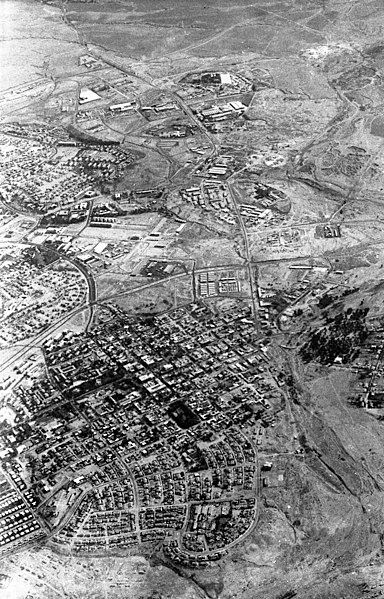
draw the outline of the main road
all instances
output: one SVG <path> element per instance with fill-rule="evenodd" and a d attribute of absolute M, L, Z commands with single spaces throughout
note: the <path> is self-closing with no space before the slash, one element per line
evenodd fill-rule
<path fill-rule="evenodd" d="M 255 278 L 256 264 L 252 262 L 247 231 L 238 205 L 232 189 L 230 180 L 234 175 L 227 180 L 228 190 L 238 219 L 241 230 L 244 245 L 246 266 L 249 275 L 250 289 L 252 308 L 252 312 L 256 327 L 259 328 L 258 309 L 258 305 L 257 284 Z"/>
<path fill-rule="evenodd" d="M 69 259 L 72 264 L 81 271 L 86 278 L 88 285 L 88 299 L 86 303 L 63 315 L 43 331 L 39 333 L 23 346 L 22 344 L 17 351 L 7 359 L 3 361 L 0 367 L 0 373 L 13 365 L 33 348 L 37 347 L 75 316 L 87 310 L 91 311 L 86 328 L 88 331 L 95 306 L 105 304 L 109 302 L 171 281 L 188 277 L 192 278 L 195 273 L 203 273 L 209 270 L 220 270 L 229 268 L 234 269 L 241 269 L 245 267 L 241 264 L 227 264 L 200 268 L 188 273 L 179 273 L 162 279 L 158 279 L 133 288 L 103 297 L 99 298 L 97 296 L 96 284 L 92 276 L 84 265 L 76 259 Z M 57 253 L 63 259 L 68 259 L 68 257 Z M 38 244 L 28 244 L 26 245 L 38 246 Z"/>
<path fill-rule="evenodd" d="M 2 372 L 13 365 L 18 360 L 30 350 L 40 344 L 74 316 L 86 310 L 89 310 L 89 315 L 88 322 L 86 326 L 87 331 L 92 321 L 94 307 L 97 303 L 97 290 L 95 281 L 92 275 L 84 264 L 76 258 L 72 258 L 55 250 L 50 248 L 50 250 L 57 258 L 68 262 L 81 272 L 85 279 L 88 287 L 87 296 L 87 300 L 85 304 L 77 307 L 62 316 L 46 329 L 35 336 L 26 345 L 22 345 L 19 349 L 8 358 L 1 363 L 0 372 Z M 43 245 L 29 242 L 23 242 L 20 244 L 31 247 L 42 248 Z"/>

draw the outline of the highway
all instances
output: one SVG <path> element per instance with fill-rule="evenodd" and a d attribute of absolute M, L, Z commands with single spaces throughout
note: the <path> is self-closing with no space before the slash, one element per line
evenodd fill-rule
<path fill-rule="evenodd" d="M 163 279 L 158 279 L 137 287 L 106 296 L 98 298 L 96 284 L 94 279 L 84 265 L 75 259 L 69 259 L 66 255 L 57 254 L 63 259 L 68 259 L 74 266 L 80 270 L 86 278 L 88 285 L 88 301 L 84 304 L 75 308 L 68 313 L 63 315 L 43 331 L 35 336 L 1 364 L 0 371 L 1 372 L 12 366 L 33 348 L 40 345 L 73 317 L 87 310 L 93 311 L 96 306 L 106 304 L 116 299 L 142 291 L 149 288 L 155 287 L 169 281 L 185 278 L 192 278 L 194 272 L 175 274 Z M 235 269 L 240 270 L 245 267 L 240 264 L 225 264 L 223 265 L 202 267 L 194 271 L 196 274 L 214 270 L 217 271 L 229 269 Z M 90 316 L 85 330 L 89 329 L 91 317 Z M 25 244 L 28 245 L 40 247 L 39 244 Z"/>
<path fill-rule="evenodd" d="M 196 170 L 208 157 L 212 157 L 218 153 L 218 146 L 201 121 L 195 116 L 190 108 L 180 96 L 168 89 L 163 90 L 157 87 L 150 81 L 138 75 L 131 70 L 120 63 L 119 61 L 113 60 L 109 57 L 107 58 L 94 52 L 94 51 L 88 53 L 96 59 L 101 60 L 123 73 L 135 78 L 145 84 L 160 91 L 164 91 L 172 99 L 197 127 L 207 140 L 211 148 L 211 152 L 208 156 L 204 156 L 198 164 L 193 166 L 193 170 Z M 151 150 L 156 152 L 167 159 L 172 165 L 174 161 L 158 149 L 150 148 Z M 170 183 L 184 167 L 182 167 L 168 177 L 168 182 Z M 128 135 L 124 135 L 124 142 L 126 137 L 130 137 Z M 108 124 L 107 126 L 111 128 Z M 128 144 L 130 143 L 128 139 Z"/>
<path fill-rule="evenodd" d="M 87 301 L 85 305 L 79 306 L 67 313 L 63 315 L 51 325 L 35 336 L 7 359 L 3 361 L 0 367 L 0 372 L 2 372 L 14 364 L 33 348 L 41 344 L 59 328 L 74 316 L 88 309 L 90 310 L 90 314 L 87 327 L 91 321 L 94 307 L 97 301 L 97 292 L 95 280 L 84 264 L 75 258 L 72 258 L 55 250 L 50 248 L 51 251 L 56 255 L 58 260 L 60 259 L 68 262 L 81 272 L 85 279 L 88 287 L 87 294 Z M 22 245 L 43 249 L 42 244 L 26 242 L 22 242 Z"/>
<path fill-rule="evenodd" d="M 55 251 L 58 259 L 66 260 L 81 272 L 86 280 L 88 289 L 87 296 L 87 303 L 74 309 L 68 313 L 60 317 L 57 321 L 35 336 L 1 364 L 0 373 L 14 364 L 33 348 L 41 344 L 56 331 L 73 317 L 87 310 L 90 312 L 86 329 L 88 331 L 92 323 L 95 306 L 105 304 L 116 299 L 168 282 L 193 276 L 193 273 L 181 273 L 162 279 L 149 282 L 135 288 L 98 298 L 96 284 L 92 275 L 84 264 L 75 258 L 69 257 L 65 254 Z M 233 264 L 228 264 L 213 266 L 207 266 L 194 269 L 195 274 L 202 273 L 212 270 L 217 270 L 229 268 L 234 269 L 248 268 L 252 300 L 252 309 L 256 325 L 258 326 L 257 312 L 258 308 L 257 301 L 257 286 L 255 278 L 255 272 L 258 262 L 252 261 L 250 253 L 249 244 L 246 228 L 242 218 L 231 187 L 231 183 L 228 179 L 228 188 L 240 225 L 245 251 L 245 265 Z M 293 258 L 274 258 L 261 260 L 259 264 L 267 264 L 285 262 L 289 262 L 293 260 L 310 259 L 315 257 L 310 255 L 304 255 Z M 377 219 L 366 218 L 361 220 L 347 219 L 345 224 L 377 222 Z M 41 244 L 23 242 L 16 242 L 24 245 L 41 248 Z M 372 241 L 365 246 L 381 245 L 384 241 Z M 311 221 L 308 225 L 320 224 L 319 222 Z M 327 220 L 320 223 L 325 225 Z"/>
<path fill-rule="evenodd" d="M 255 280 L 255 272 L 257 267 L 254 262 L 252 262 L 249 246 L 249 242 L 245 225 L 231 187 L 230 179 L 228 179 L 227 184 L 230 196 L 240 225 L 243 241 L 245 252 L 245 259 L 249 277 L 252 309 L 252 312 L 256 327 L 259 328 L 257 293 L 257 284 Z"/>

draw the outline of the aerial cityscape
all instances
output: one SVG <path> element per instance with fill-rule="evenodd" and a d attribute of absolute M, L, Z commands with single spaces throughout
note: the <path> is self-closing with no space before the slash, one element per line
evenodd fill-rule
<path fill-rule="evenodd" d="M 381 0 L 37 0 L 1 0 L 0 13 L 0 599 L 371 599 L 384 597 L 384 6 Z"/>

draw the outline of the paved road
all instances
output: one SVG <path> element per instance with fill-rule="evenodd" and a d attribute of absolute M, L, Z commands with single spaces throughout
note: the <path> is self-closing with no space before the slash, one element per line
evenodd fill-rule
<path fill-rule="evenodd" d="M 85 310 L 88 310 L 88 305 L 83 305 L 72 310 L 72 311 L 65 314 L 49 327 L 32 338 L 31 341 L 24 345 L 11 356 L 7 359 L 3 361 L 0 367 L 0 373 L 13 365 L 33 348 L 35 348 L 42 344 L 46 339 L 54 334 L 56 330 L 62 326 L 74 316 L 79 314 Z"/>
<path fill-rule="evenodd" d="M 103 297 L 98 298 L 95 281 L 92 276 L 86 277 L 89 284 L 89 291 L 88 289 L 89 300 L 84 304 L 75 308 L 68 313 L 61 316 L 57 321 L 35 336 L 1 364 L 0 373 L 14 364 L 33 348 L 39 346 L 57 330 L 73 317 L 87 310 L 93 311 L 94 307 L 98 305 L 102 305 L 119 298 L 142 291 L 142 290 L 160 285 L 166 282 L 185 277 L 193 277 L 193 272 L 189 273 L 181 273 L 162 279 L 153 281 L 137 287 Z M 195 269 L 194 273 L 203 273 L 211 270 L 242 269 L 245 267 L 239 264 L 227 264 L 209 267 L 203 267 L 199 269 Z M 71 262 L 82 271 L 85 277 L 86 267 L 75 260 Z M 69 259 L 63 254 L 62 259 Z M 90 275 L 88 270 L 86 274 Z M 29 244 L 37 246 L 37 244 Z M 89 322 L 87 326 L 89 329 Z"/>
<path fill-rule="evenodd" d="M 203 124 L 193 113 L 189 106 L 175 93 L 168 89 L 164 89 L 165 93 L 167 93 L 196 126 L 208 141 L 211 147 L 211 152 L 209 156 L 205 156 L 196 166 L 194 164 L 193 171 L 209 157 L 213 156 L 218 153 L 217 145 L 208 132 Z M 95 58 L 100 59 L 110 66 L 112 66 L 121 72 L 135 78 L 149 86 L 161 91 L 161 89 L 156 86 L 150 81 L 138 75 L 130 69 L 123 65 L 118 61 L 103 56 L 91 51 L 87 52 Z M 169 182 L 185 167 L 183 167 L 168 177 Z M 168 161 L 173 162 L 170 158 L 164 155 L 158 148 L 155 150 L 151 147 L 152 151 L 156 151 L 167 158 Z"/>
<path fill-rule="evenodd" d="M 49 327 L 32 338 L 30 342 L 25 345 L 21 346 L 19 350 L 3 362 L 0 367 L 0 373 L 13 364 L 31 349 L 42 343 L 46 338 L 50 336 L 59 328 L 74 316 L 86 310 L 90 310 L 90 320 L 92 315 L 93 307 L 97 301 L 97 292 L 95 280 L 84 264 L 78 260 L 70 257 L 55 250 L 50 249 L 57 257 L 70 263 L 82 273 L 87 283 L 88 289 L 88 296 L 86 304 L 75 308 L 71 311 L 63 315 Z M 41 244 L 22 242 L 22 245 L 33 247 L 42 248 Z"/>
<path fill-rule="evenodd" d="M 249 275 L 250 286 L 252 306 L 252 312 L 256 327 L 259 328 L 257 290 L 257 284 L 255 280 L 255 272 L 257 267 L 251 259 L 248 237 L 245 225 L 238 205 L 234 196 L 231 184 L 228 179 L 227 183 L 230 196 L 237 215 L 237 216 L 241 229 L 245 252 L 246 267 L 247 267 Z"/>
<path fill-rule="evenodd" d="M 198 268 L 194 268 L 191 272 L 175 274 L 162 279 L 158 279 L 132 289 L 130 289 L 105 296 L 98 299 L 97 303 L 101 304 L 106 303 L 124 296 L 138 292 L 161 284 L 167 282 L 187 277 L 191 277 L 195 274 L 204 273 L 210 271 L 218 271 L 230 269 L 233 270 L 241 270 L 245 268 L 245 266 L 240 264 L 232 265 L 234 264 L 224 264 L 226 265 L 213 266 L 209 266 Z"/>

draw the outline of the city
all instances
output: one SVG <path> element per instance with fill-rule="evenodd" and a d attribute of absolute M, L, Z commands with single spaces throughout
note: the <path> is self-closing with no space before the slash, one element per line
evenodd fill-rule
<path fill-rule="evenodd" d="M 1 4 L 0 161 L 0 598 L 10 599 L 374 599 L 384 594 L 384 435 L 383 145 L 383 12 L 380 3 L 324 0 L 201 3 L 197 1 L 7 0 Z"/>
<path fill-rule="evenodd" d="M 256 523 L 258 478 L 257 443 L 253 429 L 256 423 L 264 429 L 275 426 L 276 416 L 281 410 L 283 377 L 277 368 L 271 368 L 268 347 L 258 340 L 248 307 L 220 318 L 202 305 L 194 304 L 162 315 L 133 321 L 122 310 L 110 309 L 110 318 L 84 336 L 65 333 L 44 343 L 44 354 L 49 376 L 13 393 L 6 406 L 1 448 L 5 474 L 17 487 L 24 500 L 33 501 L 33 511 L 41 533 L 46 532 L 61 551 L 96 552 L 124 550 L 140 542 L 166 540 L 164 552 L 187 566 L 196 566 L 220 558 L 226 547 L 234 544 Z M 12 535 L 17 519 L 17 515 L 4 528 L 2 545 L 4 550 L 12 548 L 16 539 Z M 21 502 L 20 518 L 25 508 Z"/>

